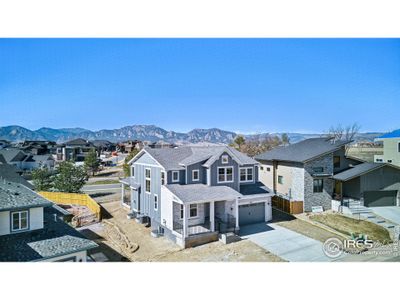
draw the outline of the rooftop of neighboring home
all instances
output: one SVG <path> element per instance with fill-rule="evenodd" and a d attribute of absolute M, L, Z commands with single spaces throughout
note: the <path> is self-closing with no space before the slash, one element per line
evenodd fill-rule
<path fill-rule="evenodd" d="M 255 156 L 255 159 L 259 160 L 272 161 L 279 161 L 298 162 L 303 163 L 323 155 L 328 154 L 334 152 L 338 150 L 347 144 L 351 143 L 351 141 L 336 141 L 331 138 L 321 137 L 323 138 L 313 138 L 307 139 L 297 143 L 279 147 L 275 148 L 271 150 Z"/>
<path fill-rule="evenodd" d="M 35 162 L 42 163 L 43 163 L 50 160 L 54 160 L 55 159 L 51 156 L 53 155 L 46 154 L 48 155 L 33 155 L 32 158 Z"/>
<path fill-rule="evenodd" d="M 7 148 L 5 149 L 0 149 L 0 154 L 3 156 L 7 163 L 14 162 L 24 161 L 28 156 L 29 155 L 20 150 L 16 148 Z"/>
<path fill-rule="evenodd" d="M 26 180 L 21 176 L 19 175 L 17 170 L 15 166 L 7 164 L 2 155 L 0 155 L 0 181 L 4 181 L 4 180 L 13 182 L 21 184 L 31 189 L 33 189 L 33 185 L 32 185 Z"/>
<path fill-rule="evenodd" d="M 399 168 L 389 164 L 381 163 L 374 163 L 367 162 L 354 166 L 349 169 L 337 174 L 333 176 L 333 179 L 341 181 L 347 181 L 360 176 L 368 173 L 375 170 L 386 166 L 394 168 L 399 169 Z"/>
<path fill-rule="evenodd" d="M 96 147 L 107 147 L 113 145 L 113 143 L 107 140 L 94 140 L 90 142 Z"/>
<path fill-rule="evenodd" d="M 31 261 L 48 259 L 91 249 L 98 246 L 96 243 L 83 237 L 81 233 L 71 227 L 62 220 L 63 213 L 51 206 L 44 208 L 44 221 L 45 227 L 42 229 L 0 236 L 0 261 L 17 262 Z"/>
<path fill-rule="evenodd" d="M 92 147 L 93 145 L 93 143 L 89 141 L 82 138 L 78 138 L 66 142 L 61 145 L 72 146 L 85 146 Z"/>
<path fill-rule="evenodd" d="M 225 152 L 238 162 L 239 165 L 254 164 L 258 164 L 258 162 L 233 148 L 226 146 L 213 146 L 207 147 L 185 146 L 180 147 L 155 149 L 153 148 L 145 148 L 145 150 L 167 170 L 176 170 L 185 169 L 185 167 L 192 164 L 204 162 L 203 166 L 208 167 L 214 162 Z"/>
<path fill-rule="evenodd" d="M 53 203 L 47 200 L 20 183 L 13 182 L 2 179 L 0 182 L 0 211 L 5 211 L 15 209 L 38 207 L 51 206 Z"/>
<path fill-rule="evenodd" d="M 398 130 L 395 130 L 391 132 L 385 134 L 381 136 L 376 138 L 375 141 L 379 141 L 383 139 L 394 138 L 400 138 L 400 129 L 396 129 Z"/>

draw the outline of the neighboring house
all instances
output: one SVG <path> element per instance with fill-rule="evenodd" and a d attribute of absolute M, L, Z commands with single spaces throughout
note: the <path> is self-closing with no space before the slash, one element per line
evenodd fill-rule
<path fill-rule="evenodd" d="M 45 155 L 50 154 L 56 145 L 56 143 L 52 141 L 29 141 L 27 140 L 22 142 L 16 143 L 15 142 L 14 147 L 19 149 L 26 153 L 29 153 L 33 155 Z"/>
<path fill-rule="evenodd" d="M 0 182 L 0 261 L 7 262 L 50 261 L 87 261 L 87 250 L 97 247 L 97 244 L 85 238 L 77 231 L 63 221 L 63 210 L 34 192 L 22 184 L 2 179 Z"/>
<path fill-rule="evenodd" d="M 375 142 L 383 142 L 383 155 L 375 155 L 374 160 L 374 161 L 379 163 L 380 162 L 389 163 L 397 166 L 400 167 L 400 129 L 399 129 L 383 135 L 375 139 Z"/>
<path fill-rule="evenodd" d="M 367 207 L 388 206 L 400 206 L 400 168 L 387 163 L 362 163 L 347 170 L 339 173 L 333 176 L 337 189 L 340 193 L 337 198 L 343 202 L 340 204 L 348 206 L 348 202 L 354 200 L 360 201 L 360 204 Z"/>
<path fill-rule="evenodd" d="M 0 140 L 0 149 L 3 149 L 9 146 L 10 144 L 11 143 L 5 140 Z"/>
<path fill-rule="evenodd" d="M 34 155 L 26 153 L 18 149 L 12 148 L 9 148 L 0 150 L 0 155 L 2 155 L 7 164 L 15 166 L 20 172 L 27 171 L 32 171 L 32 170 L 44 167 L 50 170 L 54 168 L 54 158 L 50 155 Z"/>
<path fill-rule="evenodd" d="M 56 150 L 55 159 L 57 162 L 68 161 L 80 162 L 84 162 L 85 158 L 88 154 L 92 150 L 96 151 L 96 147 L 94 146 L 92 142 L 86 140 L 81 138 L 79 138 L 67 142 L 57 146 Z"/>
<path fill-rule="evenodd" d="M 240 227 L 248 224 L 268 221 L 272 219 L 271 198 L 274 194 L 258 181 L 258 163 L 252 159 L 232 148 L 224 146 L 208 147 L 193 147 L 164 148 L 158 149 L 146 148 L 139 152 L 130 162 L 132 176 L 122 180 L 122 204 L 130 210 L 129 216 L 143 223 L 151 223 L 152 235 L 164 235 L 183 247 L 188 247 L 216 240 L 219 233 L 238 231 Z"/>
<path fill-rule="evenodd" d="M 0 153 L 0 181 L 5 180 L 6 180 L 18 183 L 23 185 L 31 189 L 33 189 L 34 188 L 32 184 L 31 184 L 19 174 L 18 170 L 15 166 L 7 164 L 3 156 Z"/>
<path fill-rule="evenodd" d="M 111 152 L 116 151 L 116 144 L 106 140 L 93 140 L 92 143 L 94 147 L 96 147 L 98 153 L 100 154 L 104 152 Z"/>
<path fill-rule="evenodd" d="M 135 148 L 135 150 L 139 150 L 143 149 L 144 146 L 142 142 L 137 140 L 129 140 L 117 144 L 117 151 L 123 153 L 128 153 L 132 152 Z"/>
<path fill-rule="evenodd" d="M 345 146 L 351 142 L 343 141 L 334 141 L 333 139 L 321 138 L 312 138 L 291 145 L 279 147 L 256 156 L 255 159 L 260 162 L 259 176 L 261 181 L 278 196 L 274 199 L 274 205 L 290 213 L 300 213 L 304 211 L 311 211 L 312 207 L 321 206 L 326 210 L 331 208 L 331 204 L 332 198 L 335 192 L 335 182 L 332 178 L 333 175 L 350 168 L 353 165 L 359 164 L 360 161 L 347 157 Z"/>

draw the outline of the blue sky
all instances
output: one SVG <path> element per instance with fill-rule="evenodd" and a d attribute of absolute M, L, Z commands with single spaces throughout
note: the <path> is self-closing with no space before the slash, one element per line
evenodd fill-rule
<path fill-rule="evenodd" d="M 166 129 L 185 132 L 195 128 L 209 128 L 213 127 L 247 133 L 254 132 L 324 132 L 332 125 L 359 122 L 362 131 L 388 131 L 400 127 L 400 39 L 0 39 L 0 126 L 19 125 L 32 129 L 43 127 L 81 127 L 93 130 L 102 129 L 112 129 L 135 124 L 153 124 Z"/>

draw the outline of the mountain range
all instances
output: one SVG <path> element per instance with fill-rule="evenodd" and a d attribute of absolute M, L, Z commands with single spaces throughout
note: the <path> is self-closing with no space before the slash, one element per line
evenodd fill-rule
<path fill-rule="evenodd" d="M 78 138 L 83 138 L 87 140 L 108 140 L 112 142 L 118 142 L 128 140 L 138 140 L 155 142 L 162 141 L 180 144 L 183 143 L 197 143 L 202 142 L 230 144 L 238 134 L 234 132 L 222 130 L 217 128 L 205 129 L 194 129 L 187 133 L 181 133 L 173 131 L 168 131 L 154 125 L 133 125 L 123 127 L 119 129 L 105 129 L 97 131 L 93 131 L 81 128 L 66 128 L 56 129 L 43 127 L 37 130 L 32 130 L 19 126 L 8 126 L 0 127 L 0 140 L 7 140 L 13 142 L 28 140 L 47 140 L 59 143 Z M 291 143 L 297 142 L 307 138 L 318 137 L 322 135 L 321 133 L 310 134 L 296 133 L 287 133 L 290 139 Z M 367 133 L 360 133 L 356 136 L 356 140 L 371 141 L 383 133 L 377 132 L 369 132 Z M 279 136 L 283 133 L 261 133 L 263 134 L 244 135 L 248 139 L 270 136 Z"/>

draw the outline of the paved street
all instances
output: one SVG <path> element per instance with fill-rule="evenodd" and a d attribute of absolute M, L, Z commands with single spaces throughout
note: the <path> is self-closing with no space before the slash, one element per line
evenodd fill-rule
<path fill-rule="evenodd" d="M 110 184 L 92 185 L 86 185 L 81 189 L 83 193 L 84 192 L 97 192 L 112 191 L 121 190 L 121 184 L 119 183 L 115 184 Z"/>
<path fill-rule="evenodd" d="M 248 239 L 272 253 L 288 261 L 297 262 L 329 262 L 334 260 L 326 256 L 323 252 L 321 242 L 275 224 L 270 224 L 261 223 L 257 224 L 240 227 L 240 233 L 243 239 Z"/>

